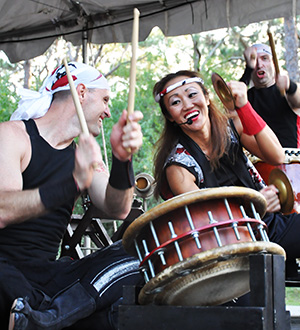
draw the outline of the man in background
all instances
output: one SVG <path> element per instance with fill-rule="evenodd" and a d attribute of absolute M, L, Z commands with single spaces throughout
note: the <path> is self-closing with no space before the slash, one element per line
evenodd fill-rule
<path fill-rule="evenodd" d="M 246 64 L 245 72 L 240 80 L 249 85 L 251 79 L 254 85 L 248 91 L 248 99 L 254 109 L 266 122 L 275 133 L 283 147 L 296 148 L 300 148 L 300 91 L 299 84 L 291 80 L 287 74 L 276 74 L 272 56 L 271 48 L 267 45 L 263 44 L 256 44 L 247 48 L 244 53 Z"/>

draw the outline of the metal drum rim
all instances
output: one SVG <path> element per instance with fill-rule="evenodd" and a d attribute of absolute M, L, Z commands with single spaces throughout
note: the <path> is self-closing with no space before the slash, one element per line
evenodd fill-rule
<path fill-rule="evenodd" d="M 175 281 L 180 281 L 179 273 L 183 273 L 188 269 L 193 269 L 194 272 L 197 267 L 202 267 L 210 263 L 217 265 L 219 261 L 230 259 L 245 257 L 255 253 L 266 253 L 286 256 L 285 250 L 279 245 L 277 243 L 260 241 L 254 242 L 243 242 L 224 246 L 205 251 L 194 255 L 182 261 L 168 267 L 147 282 L 141 290 L 138 297 L 139 303 L 144 305 L 152 303 L 161 304 L 166 298 L 159 292 L 163 291 L 156 289 L 170 290 Z M 151 293 L 152 290 L 155 293 Z"/>

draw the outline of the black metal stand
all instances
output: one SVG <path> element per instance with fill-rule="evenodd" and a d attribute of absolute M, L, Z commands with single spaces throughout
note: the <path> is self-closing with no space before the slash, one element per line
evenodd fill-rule
<path fill-rule="evenodd" d="M 124 300 L 123 304 L 119 306 L 119 330 L 154 330 L 233 330 L 291 330 L 290 313 L 285 310 L 285 265 L 283 256 L 277 255 L 264 254 L 262 255 L 253 255 L 249 256 L 250 264 L 250 290 L 248 304 L 244 306 L 224 306 L 167 306 L 149 305 L 143 306 L 137 304 L 137 288 L 133 286 L 124 287 Z"/>
<path fill-rule="evenodd" d="M 83 236 L 89 236 L 97 248 L 102 248 L 111 244 L 112 242 L 122 238 L 123 233 L 130 223 L 144 212 L 142 208 L 142 203 L 139 199 L 134 199 L 130 212 L 117 231 L 110 238 L 102 222 L 102 215 L 100 210 L 98 209 L 91 203 L 87 206 L 84 215 L 72 215 L 71 222 L 74 228 L 72 235 L 67 231 L 63 239 L 61 246 L 61 253 L 60 257 L 64 257 L 68 256 L 78 260 L 80 257 L 76 249 L 76 245 L 80 244 Z"/>

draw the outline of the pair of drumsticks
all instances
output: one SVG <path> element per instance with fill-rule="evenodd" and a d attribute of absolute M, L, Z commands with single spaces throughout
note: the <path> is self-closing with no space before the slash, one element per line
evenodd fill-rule
<path fill-rule="evenodd" d="M 136 66 L 137 50 L 138 42 L 139 20 L 140 11 L 136 8 L 134 10 L 133 28 L 132 35 L 132 52 L 130 74 L 130 84 L 128 100 L 127 117 L 127 121 L 130 114 L 133 113 L 134 107 L 135 92 L 136 78 Z M 66 58 L 64 58 L 63 61 L 65 68 L 71 92 L 80 124 L 81 125 L 81 129 L 83 133 L 88 135 L 89 131 L 79 99 L 73 79 L 68 66 Z"/>

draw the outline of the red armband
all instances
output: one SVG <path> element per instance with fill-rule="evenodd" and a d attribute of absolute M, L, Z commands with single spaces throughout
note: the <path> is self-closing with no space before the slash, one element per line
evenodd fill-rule
<path fill-rule="evenodd" d="M 243 126 L 243 132 L 248 135 L 255 135 L 259 133 L 266 125 L 265 121 L 258 115 L 249 102 L 247 102 L 246 105 L 240 108 L 236 108 L 237 113 L 240 119 Z"/>

